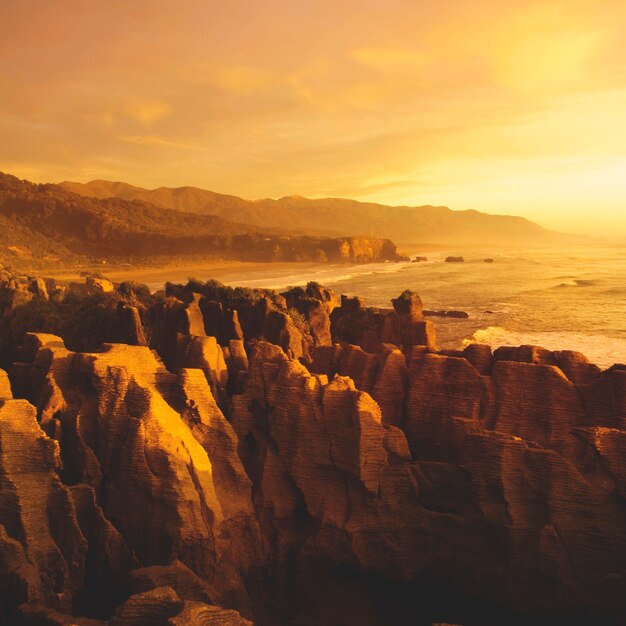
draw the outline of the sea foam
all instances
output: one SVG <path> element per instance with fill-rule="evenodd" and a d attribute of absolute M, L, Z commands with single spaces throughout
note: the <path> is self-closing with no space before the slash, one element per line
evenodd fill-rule
<path fill-rule="evenodd" d="M 603 368 L 607 368 L 616 363 L 626 363 L 626 339 L 608 337 L 604 335 L 593 335 L 581 333 L 560 331 L 532 332 L 515 332 L 500 326 L 490 326 L 476 331 L 471 338 L 463 340 L 462 347 L 475 343 L 490 345 L 494 349 L 501 346 L 535 345 L 551 350 L 570 350 L 582 353 L 592 362 Z"/>

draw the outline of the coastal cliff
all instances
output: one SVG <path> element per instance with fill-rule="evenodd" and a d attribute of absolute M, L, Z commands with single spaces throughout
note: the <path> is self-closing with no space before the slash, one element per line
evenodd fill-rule
<path fill-rule="evenodd" d="M 70 285 L 5 273 L 0 288 L 0 564 L 3 624 L 146 624 L 221 624 L 370 624 L 374 626 L 444 622 L 494 624 L 626 624 L 626 367 L 617 365 L 603 372 L 576 352 L 552 352 L 533 346 L 497 349 L 475 344 L 462 351 L 438 351 L 433 323 L 424 320 L 420 296 L 405 290 L 388 309 L 369 309 L 359 299 L 342 298 L 314 283 L 284 292 L 227 288 L 215 282 L 168 285 L 164 293 L 151 294 L 139 284 L 116 285 L 98 278 Z"/>

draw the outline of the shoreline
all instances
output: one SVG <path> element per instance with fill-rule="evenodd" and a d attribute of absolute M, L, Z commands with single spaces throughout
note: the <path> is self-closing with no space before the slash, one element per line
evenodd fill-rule
<path fill-rule="evenodd" d="M 321 264 L 310 262 L 261 262 L 239 261 L 210 261 L 190 263 L 175 263 L 164 265 L 140 267 L 136 266 L 121 267 L 117 266 L 109 271 L 105 266 L 96 266 L 77 268 L 61 268 L 46 272 L 41 272 L 42 276 L 68 281 L 84 279 L 84 272 L 96 272 L 101 274 L 106 278 L 115 282 L 133 281 L 142 282 L 149 285 L 158 282 L 162 277 L 162 283 L 172 280 L 172 276 L 181 276 L 181 280 L 185 281 L 196 273 L 211 273 L 210 278 L 218 279 L 231 274 L 240 275 L 246 272 L 255 273 L 271 270 L 282 271 L 292 269 L 306 270 L 319 267 Z"/>

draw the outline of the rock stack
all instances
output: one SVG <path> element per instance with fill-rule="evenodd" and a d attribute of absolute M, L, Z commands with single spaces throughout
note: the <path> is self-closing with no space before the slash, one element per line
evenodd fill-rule
<path fill-rule="evenodd" d="M 448 597 L 433 618 L 455 620 L 445 609 L 460 592 L 479 601 L 484 613 L 467 617 L 477 622 L 498 605 L 505 617 L 620 625 L 626 624 L 626 373 L 623 365 L 602 371 L 576 352 L 552 352 L 532 345 L 495 350 L 475 344 L 459 352 L 438 352 L 431 323 L 424 320 L 421 299 L 411 291 L 402 292 L 389 309 L 370 309 L 354 298 L 337 299 L 318 285 L 282 294 L 243 292 L 207 284 L 195 289 L 175 288 L 151 304 L 111 303 L 119 339 L 94 351 L 73 351 L 55 334 L 25 333 L 6 372 L 0 370 L 0 615 L 9 624 L 258 624 L 367 623 L 377 626 L 396 623 L 402 606 L 413 606 L 410 593 L 380 609 L 376 599 L 383 590 L 436 580 Z M 96 296 L 97 307 L 114 295 L 109 292 Z M 45 298 L 39 282 L 30 296 Z M 415 617 L 426 608 L 415 602 Z"/>

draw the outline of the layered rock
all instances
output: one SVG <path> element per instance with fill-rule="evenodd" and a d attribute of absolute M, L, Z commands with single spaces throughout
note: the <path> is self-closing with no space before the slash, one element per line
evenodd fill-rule
<path fill-rule="evenodd" d="M 7 374 L 4 370 L 0 370 L 0 399 L 12 399 L 13 396 L 10 383 L 9 378 Z"/>
<path fill-rule="evenodd" d="M 250 435 L 257 441 L 267 443 L 268 449 L 280 450 L 277 466 L 266 467 L 262 480 L 280 484 L 287 474 L 304 497 L 308 511 L 314 517 L 340 528 L 351 520 L 351 503 L 346 497 L 353 488 L 357 498 L 368 500 L 375 497 L 378 492 L 382 473 L 387 463 L 388 446 L 394 450 L 402 446 L 387 440 L 404 439 L 400 431 L 382 424 L 380 408 L 367 393 L 357 390 L 350 378 L 337 376 L 329 383 L 327 377 L 311 375 L 304 366 L 288 358 L 271 344 L 260 343 L 255 354 L 244 394 L 234 398 L 233 424 L 242 440 Z M 274 493 L 272 489 L 262 495 L 273 501 L 278 509 L 287 511 L 290 507 L 278 502 L 282 497 L 280 489 Z"/>
<path fill-rule="evenodd" d="M 358 389 L 368 392 L 378 404 L 381 410 L 383 423 L 398 426 L 403 422 L 403 405 L 408 377 L 408 371 L 404 355 L 393 345 L 382 346 L 380 352 L 376 354 L 367 353 L 357 346 L 335 344 L 334 346 L 323 346 L 316 349 L 313 361 L 309 369 L 315 373 L 327 375 L 331 379 L 337 374 L 351 378 Z"/>
<path fill-rule="evenodd" d="M 90 584 L 89 594 L 105 589 L 111 599 L 123 573 L 139 565 L 165 565 L 177 559 L 212 586 L 215 599 L 245 607 L 247 602 L 239 574 L 256 565 L 262 546 L 250 497 L 250 483 L 237 456 L 237 437 L 217 406 L 202 370 L 185 368 L 177 376 L 166 371 L 146 347 L 106 344 L 98 354 L 72 354 L 57 340 L 42 339 L 31 368 L 32 390 L 43 423 L 57 421 L 54 431 L 62 445 L 65 480 L 76 484 L 68 491 L 57 481 L 45 477 L 56 453 L 42 451 L 43 457 L 32 459 L 33 469 L 41 465 L 39 472 L 28 478 L 28 484 L 48 485 L 40 498 L 49 498 L 48 491 L 57 488 L 60 511 L 66 510 L 73 529 L 63 531 L 63 536 L 79 542 L 81 561 L 64 570 L 59 556 L 56 577 L 60 582 L 71 575 Z M 31 424 L 18 442 L 27 450 L 28 437 L 35 447 L 42 440 L 54 450 L 57 442 L 34 436 L 36 409 L 25 401 L 3 401 L 0 426 L 13 429 L 2 437 L 2 461 L 23 463 L 17 454 L 13 424 Z M 65 603 L 58 607 L 38 586 L 25 600 L 67 610 L 72 607 L 71 583 L 63 582 Z M 45 526 L 38 522 L 36 547 L 45 551 L 47 561 L 56 553 L 45 542 Z M 41 511 L 47 508 L 36 500 L 37 489 L 25 485 L 24 490 Z M 90 573 L 83 572 L 86 551 Z"/>
<path fill-rule="evenodd" d="M 112 333 L 116 342 L 142 346 L 148 345 L 145 335 L 138 308 L 134 306 L 130 306 L 122 302 L 119 302 L 116 311 L 116 321 Z"/>
<path fill-rule="evenodd" d="M 58 443 L 44 434 L 37 422 L 35 408 L 24 400 L 5 399 L 0 399 L 0 583 L 3 590 L 0 608 L 0 616 L 6 616 L 14 606 L 27 602 L 44 605 L 59 610 L 71 611 L 75 606 L 83 584 L 87 546 L 79 525 L 71 493 L 61 482 L 56 472 L 60 464 Z"/>
<path fill-rule="evenodd" d="M 256 617 L 260 626 L 308 622 L 300 617 L 314 604 L 316 620 L 323 622 L 337 602 L 347 605 L 337 623 L 350 624 L 350 615 L 364 616 L 377 626 L 394 622 L 395 613 L 377 622 L 369 610 L 352 610 L 368 584 L 433 580 L 517 612 L 546 618 L 572 616 L 588 623 L 624 624 L 626 568 L 626 367 L 615 366 L 603 373 L 578 353 L 524 346 L 497 349 L 479 345 L 438 353 L 418 296 L 408 290 L 392 301 L 394 309 L 366 309 L 358 298 L 344 298 L 337 308 L 332 293 L 312 284 L 280 294 L 231 289 L 208 283 L 173 289 L 149 310 L 123 301 L 114 312 L 125 345 L 104 344 L 98 352 L 73 352 L 56 335 L 26 333 L 7 377 L 0 369 L 0 582 L 10 593 L 1 594 L 0 616 L 41 624 L 89 623 L 87 617 L 72 621 L 71 612 L 115 624 L 175 624 L 250 623 L 239 613 Z M 359 589 L 344 597 L 342 585 L 332 589 L 338 571 Z M 146 320 L 152 350 L 139 344 Z M 42 284 L 24 290 L 43 302 Z"/>
<path fill-rule="evenodd" d="M 271 347 L 260 346 L 253 359 L 244 395 L 235 397 L 233 420 L 242 441 L 255 442 L 241 450 L 256 489 L 257 508 L 273 512 L 271 523 L 286 543 L 293 540 L 282 532 L 287 519 L 310 517 L 319 530 L 297 545 L 301 558 L 330 562 L 407 580 L 422 575 L 440 576 L 478 595 L 497 598 L 520 611 L 559 615 L 577 607 L 581 616 L 619 622 L 625 607 L 618 589 L 626 580 L 624 557 L 626 553 L 624 485 L 624 430 L 587 425 L 594 419 L 586 413 L 575 385 L 554 365 L 498 360 L 490 373 L 484 350 L 467 351 L 485 366 L 481 374 L 468 358 L 416 353 L 411 362 L 403 431 L 384 425 L 378 405 L 357 386 L 373 387 L 376 356 L 355 348 L 348 349 L 344 367 L 352 367 L 357 387 L 347 378 L 311 374 Z M 324 349 L 326 365 L 341 367 L 344 348 Z"/>
<path fill-rule="evenodd" d="M 359 298 L 342 298 L 341 307 L 334 310 L 331 316 L 331 331 L 334 340 L 360 346 L 367 352 L 378 352 L 383 344 L 393 344 L 408 354 L 413 346 L 425 346 L 431 351 L 436 351 L 435 328 L 431 321 L 424 321 L 422 303 L 417 294 L 408 290 L 392 301 L 394 310 L 363 307 Z"/>
<path fill-rule="evenodd" d="M 221 302 L 202 297 L 199 302 L 200 307 L 203 315 L 204 329 L 208 336 L 214 336 L 221 346 L 228 346 L 230 341 L 235 340 L 243 341 L 244 337 L 239 321 L 237 310 L 225 308 Z"/>

